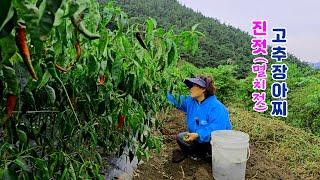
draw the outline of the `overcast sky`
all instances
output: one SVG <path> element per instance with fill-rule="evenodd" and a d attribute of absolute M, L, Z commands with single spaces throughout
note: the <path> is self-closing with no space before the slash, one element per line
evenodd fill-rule
<path fill-rule="evenodd" d="M 256 19 L 267 20 L 268 25 L 268 40 L 274 37 L 271 30 L 272 28 L 281 27 L 287 28 L 287 42 L 286 46 L 288 52 L 293 54 L 303 61 L 314 62 L 320 62 L 320 0 L 306 0 L 302 1 L 284 0 L 281 1 L 277 0 L 262 1 L 250 0 L 244 0 L 240 1 L 234 0 L 177 0 L 181 3 L 201 13 L 206 16 L 215 18 L 222 22 L 239 28 L 250 33 L 251 35 L 251 20 Z"/>

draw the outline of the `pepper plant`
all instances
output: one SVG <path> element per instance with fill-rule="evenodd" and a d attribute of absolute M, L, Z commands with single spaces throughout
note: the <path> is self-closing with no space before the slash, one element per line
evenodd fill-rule
<path fill-rule="evenodd" d="M 110 3 L 100 4 L 93 0 L 80 0 L 76 1 L 68 0 L 3 0 L 0 13 L 0 118 L 1 122 L 0 135 L 0 178 L 45 179 L 60 179 L 97 178 L 102 179 L 108 164 L 101 159 L 117 154 L 121 154 L 124 147 L 129 148 L 129 155 L 131 159 L 135 154 L 139 159 L 143 156 L 148 158 L 150 149 L 160 150 L 162 138 L 152 135 L 152 130 L 157 129 L 160 123 L 155 117 L 156 112 L 165 111 L 166 105 L 165 93 L 170 87 L 176 87 L 171 83 L 182 77 L 169 74 L 176 65 L 181 53 L 195 52 L 197 48 L 198 37 L 203 35 L 196 30 L 196 25 L 189 31 L 185 31 L 180 34 L 175 34 L 173 30 L 166 30 L 162 28 L 157 28 L 157 22 L 151 18 L 147 19 L 144 24 L 131 23 L 124 12 Z"/>

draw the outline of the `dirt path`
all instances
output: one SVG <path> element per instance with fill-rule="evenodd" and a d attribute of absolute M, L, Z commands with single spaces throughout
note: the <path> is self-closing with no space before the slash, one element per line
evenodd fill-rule
<path fill-rule="evenodd" d="M 134 180 L 148 180 L 173 179 L 202 180 L 213 179 L 212 174 L 211 163 L 205 162 L 196 162 L 188 158 L 179 163 L 171 163 L 171 152 L 179 146 L 176 143 L 175 136 L 178 132 L 185 131 L 184 114 L 176 110 L 173 110 L 170 116 L 166 118 L 164 127 L 161 131 L 165 138 L 163 147 L 160 155 L 153 154 L 149 161 L 140 165 L 134 176 Z M 260 150 L 258 142 L 251 142 L 250 148 L 251 150 L 251 156 L 247 163 L 246 179 L 296 179 L 291 173 L 283 168 L 283 164 L 281 162 L 277 163 L 268 159 L 264 151 Z M 233 118 L 232 112 L 230 115 L 231 119 Z"/>

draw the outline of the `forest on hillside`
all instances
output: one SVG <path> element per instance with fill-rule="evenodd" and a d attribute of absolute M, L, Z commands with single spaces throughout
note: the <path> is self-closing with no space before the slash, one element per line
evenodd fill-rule
<path fill-rule="evenodd" d="M 251 67 L 253 57 L 251 54 L 251 37 L 248 33 L 244 32 L 239 29 L 232 26 L 220 23 L 217 19 L 206 17 L 199 12 L 195 12 L 191 9 L 183 5 L 179 4 L 179 2 L 175 0 L 119 0 L 114 1 L 121 6 L 126 11 L 133 21 L 143 22 L 143 20 L 149 17 L 153 17 L 157 21 L 159 26 L 168 29 L 173 28 L 174 30 L 179 32 L 191 28 L 194 24 L 199 24 L 197 29 L 206 36 L 199 38 L 199 51 L 195 54 L 183 54 L 183 58 L 197 67 L 217 67 L 220 65 L 232 64 L 237 66 L 235 74 L 237 78 L 242 78 L 247 77 Z M 295 64 L 299 67 L 307 68 L 308 64 L 302 62 L 291 53 L 286 61 Z M 269 58 L 271 56 L 265 56 Z"/>
<path fill-rule="evenodd" d="M 199 70 L 194 69 L 187 71 L 182 67 L 181 72 L 188 72 L 191 76 L 198 73 L 205 73 L 212 74 L 217 81 L 217 85 L 220 90 L 219 95 L 222 100 L 237 101 L 245 104 L 248 110 L 252 110 L 253 103 L 251 100 L 251 94 L 253 91 L 251 82 L 255 75 L 251 72 L 251 68 L 253 56 L 251 54 L 251 37 L 249 34 L 231 26 L 220 23 L 217 19 L 206 17 L 200 13 L 196 12 L 174 0 L 117 0 L 116 3 L 120 5 L 125 11 L 127 11 L 133 22 L 141 22 L 144 18 L 152 17 L 157 21 L 157 25 L 166 29 L 172 28 L 177 32 L 185 30 L 197 24 L 197 29 L 205 35 L 199 38 L 199 44 L 197 53 L 182 54 L 181 59 L 186 61 L 199 68 L 206 68 Z M 307 63 L 302 62 L 291 53 L 284 62 L 289 66 L 288 78 L 287 82 L 290 89 L 288 93 L 289 108 L 289 117 L 283 119 L 288 123 L 298 127 L 303 127 L 305 130 L 320 134 L 320 118 L 319 114 L 320 110 L 320 101 L 319 97 L 320 91 L 320 84 L 319 71 L 311 68 Z M 271 97 L 270 88 L 267 88 L 267 101 L 270 105 Z M 268 71 L 267 87 L 270 87 L 272 80 Z M 225 71 L 222 74 L 210 73 L 212 71 Z M 271 49 L 268 49 L 269 55 L 265 57 L 270 59 Z M 270 110 L 263 114 L 270 117 Z M 217 69 L 208 70 L 212 67 Z"/>

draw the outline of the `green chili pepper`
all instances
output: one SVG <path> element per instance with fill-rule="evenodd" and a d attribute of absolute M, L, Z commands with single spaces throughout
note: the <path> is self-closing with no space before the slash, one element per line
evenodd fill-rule
<path fill-rule="evenodd" d="M 91 40 L 98 39 L 100 38 L 100 35 L 98 34 L 93 33 L 88 30 L 85 26 L 84 22 L 82 21 L 83 19 L 83 13 L 84 9 L 80 9 L 78 10 L 72 15 L 71 19 L 72 23 L 77 30 L 87 38 Z"/>

